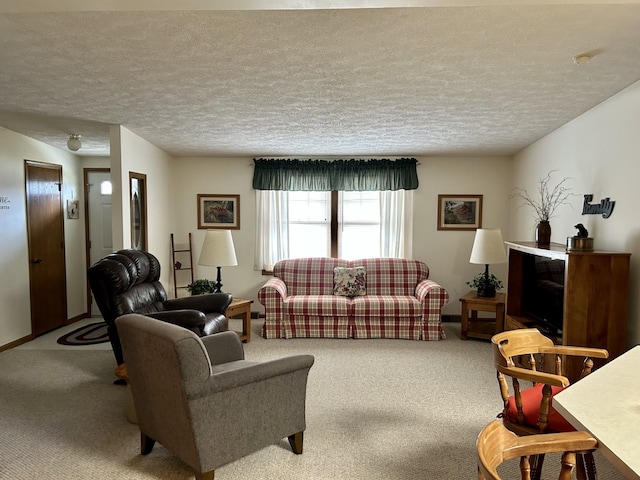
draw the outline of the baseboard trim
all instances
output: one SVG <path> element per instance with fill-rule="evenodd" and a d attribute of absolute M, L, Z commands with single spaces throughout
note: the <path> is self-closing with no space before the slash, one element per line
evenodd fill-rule
<path fill-rule="evenodd" d="M 35 337 L 31 334 L 29 335 L 21 338 L 4 345 L 0 346 L 0 352 L 8 350 L 14 348 L 30 341 L 34 339 Z"/>
<path fill-rule="evenodd" d="M 69 325 L 74 323 L 85 318 L 87 318 L 91 315 L 88 314 L 88 312 L 84 312 L 84 313 L 68 319 L 67 320 L 65 323 L 65 325 Z"/>

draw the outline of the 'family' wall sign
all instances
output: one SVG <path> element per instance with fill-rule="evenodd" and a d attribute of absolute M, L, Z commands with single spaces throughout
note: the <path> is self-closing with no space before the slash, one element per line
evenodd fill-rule
<path fill-rule="evenodd" d="M 611 201 L 609 197 L 602 199 L 599 204 L 589 204 L 593 199 L 593 194 L 585 194 L 584 197 L 582 215 L 593 214 L 602 214 L 602 218 L 609 218 L 613 210 L 615 205 L 615 201 Z"/>

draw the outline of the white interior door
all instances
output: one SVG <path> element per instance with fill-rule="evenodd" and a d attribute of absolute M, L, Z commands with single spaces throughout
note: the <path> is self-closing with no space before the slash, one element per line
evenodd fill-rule
<path fill-rule="evenodd" d="M 87 175 L 89 230 L 90 252 L 90 264 L 92 265 L 105 256 L 113 252 L 111 207 L 112 197 L 112 188 L 110 172 L 98 171 L 89 171 Z M 95 301 L 92 299 L 91 316 L 101 317 Z"/>

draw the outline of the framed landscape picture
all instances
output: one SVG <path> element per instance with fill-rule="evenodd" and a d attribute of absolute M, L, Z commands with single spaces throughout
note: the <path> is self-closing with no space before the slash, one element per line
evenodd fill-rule
<path fill-rule="evenodd" d="M 240 195 L 197 194 L 198 210 L 198 229 L 226 229 L 231 230 L 240 229 Z"/>
<path fill-rule="evenodd" d="M 482 227 L 482 195 L 470 195 L 462 194 L 458 195 L 450 194 L 442 194 L 438 196 L 438 221 L 437 230 L 475 230 Z"/>

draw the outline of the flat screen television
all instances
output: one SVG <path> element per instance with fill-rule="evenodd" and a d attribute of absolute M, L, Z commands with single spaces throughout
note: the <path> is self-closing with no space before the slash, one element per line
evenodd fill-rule
<path fill-rule="evenodd" d="M 550 333 L 561 337 L 563 326 L 564 288 L 564 280 L 565 264 L 564 260 L 552 259 L 527 253 L 523 255 L 523 280 L 522 313 L 534 320 Z"/>

